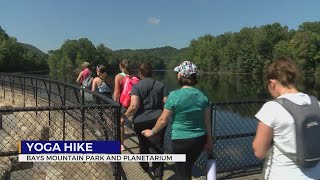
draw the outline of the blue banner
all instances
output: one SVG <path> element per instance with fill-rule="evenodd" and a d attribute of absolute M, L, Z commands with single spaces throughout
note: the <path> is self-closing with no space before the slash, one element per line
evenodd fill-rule
<path fill-rule="evenodd" d="M 120 142 L 118 141 L 22 141 L 18 143 L 19 147 L 18 149 L 20 154 L 59 154 L 63 153 L 67 154 L 72 153 L 76 153 L 93 154 L 97 153 L 104 154 L 120 154 Z"/>

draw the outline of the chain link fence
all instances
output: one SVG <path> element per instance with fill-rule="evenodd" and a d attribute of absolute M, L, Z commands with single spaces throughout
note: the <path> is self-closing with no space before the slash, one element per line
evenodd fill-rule
<path fill-rule="evenodd" d="M 212 103 L 212 132 L 214 147 L 213 154 L 216 160 L 218 177 L 220 179 L 243 176 L 261 173 L 263 162 L 255 157 L 252 147 L 252 142 L 255 135 L 258 121 L 254 116 L 258 111 L 266 100 L 258 100 L 256 101 L 245 101 L 223 102 Z M 198 166 L 202 168 L 204 166 Z"/>
<path fill-rule="evenodd" d="M 63 82 L 25 75 L 0 74 L 0 97 L 1 101 L 0 118 L 0 179 L 119 179 L 123 172 L 120 163 L 18 163 L 17 158 L 17 142 L 21 140 L 120 140 L 119 106 L 109 99 L 105 97 L 74 85 Z M 217 102 L 212 104 L 212 134 L 214 142 L 214 149 L 213 153 L 217 162 L 218 179 L 222 179 L 239 176 L 260 173 L 262 162 L 255 158 L 251 146 L 255 134 L 257 122 L 254 115 L 265 101 Z M 165 140 L 165 153 L 171 153 L 171 123 L 168 124 Z M 204 175 L 206 167 L 207 154 L 203 153 L 197 160 L 196 165 Z"/>
<path fill-rule="evenodd" d="M 212 113 L 212 133 L 214 148 L 213 152 L 211 152 L 216 160 L 217 166 L 218 179 L 224 179 L 251 175 L 261 173 L 263 162 L 256 158 L 252 149 L 252 142 L 255 135 L 258 121 L 254 116 L 258 111 L 266 100 L 259 100 L 257 101 L 246 101 L 224 102 L 219 102 L 211 103 Z M 208 157 L 208 153 L 202 153 L 194 164 L 200 172 L 195 172 L 201 175 L 205 175 L 206 169 L 206 164 Z M 165 141 L 164 145 L 165 153 L 172 153 L 171 142 L 171 129 L 172 123 L 171 120 L 168 124 L 167 130 L 165 136 Z"/>
<path fill-rule="evenodd" d="M 0 179 L 105 179 L 120 179 L 121 171 L 121 163 L 22 163 L 18 162 L 17 142 L 23 140 L 103 140 L 118 141 L 120 138 L 120 118 L 119 105 L 115 103 L 110 99 L 86 89 L 82 89 L 78 86 L 62 82 L 37 77 L 5 74 L 0 74 L 0 97 L 1 101 L 0 116 Z"/>

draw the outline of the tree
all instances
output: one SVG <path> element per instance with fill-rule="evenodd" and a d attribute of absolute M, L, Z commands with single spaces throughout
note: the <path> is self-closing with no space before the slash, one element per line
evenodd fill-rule
<path fill-rule="evenodd" d="M 320 58 L 320 34 L 315 33 L 310 31 L 301 31 L 296 33 L 290 41 L 289 46 L 294 50 L 292 50 L 294 58 L 297 59 L 298 64 L 304 73 L 315 73 L 318 68 L 319 68 Z"/>
<path fill-rule="evenodd" d="M 299 29 L 297 30 L 302 31 L 308 31 L 318 34 L 320 34 L 320 21 L 315 21 L 317 22 L 305 22 L 300 25 L 299 24 Z"/>

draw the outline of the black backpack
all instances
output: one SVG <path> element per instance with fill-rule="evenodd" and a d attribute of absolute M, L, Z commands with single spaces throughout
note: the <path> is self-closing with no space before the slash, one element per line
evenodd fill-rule
<path fill-rule="evenodd" d="M 278 149 L 299 166 L 304 168 L 308 168 L 313 167 L 319 162 L 320 158 L 320 110 L 318 101 L 316 97 L 310 95 L 311 104 L 302 105 L 298 105 L 289 100 L 285 98 L 279 98 L 274 101 L 280 104 L 290 113 L 294 120 L 296 133 L 296 154 L 288 153 L 284 152 L 280 147 L 275 144 Z"/>

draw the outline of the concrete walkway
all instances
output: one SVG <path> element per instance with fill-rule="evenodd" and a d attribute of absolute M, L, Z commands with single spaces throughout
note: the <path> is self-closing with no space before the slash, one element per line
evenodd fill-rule
<path fill-rule="evenodd" d="M 153 175 L 150 173 L 145 173 L 138 163 L 122 163 L 122 166 L 126 175 L 122 178 L 125 180 L 127 179 L 130 180 L 147 180 L 152 179 Z M 139 152 L 138 144 L 138 140 L 134 132 L 129 128 L 125 128 L 125 132 L 126 136 L 124 143 L 126 150 L 121 153 L 125 154 L 138 154 Z M 166 180 L 173 180 L 175 179 L 174 170 L 174 164 L 172 163 L 166 163 L 164 169 L 164 175 L 163 179 Z M 191 179 L 198 180 L 205 180 L 206 178 L 200 171 L 195 168 L 193 171 L 194 177 Z M 151 162 L 150 165 L 151 167 Z"/>

